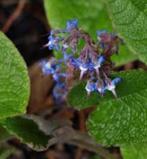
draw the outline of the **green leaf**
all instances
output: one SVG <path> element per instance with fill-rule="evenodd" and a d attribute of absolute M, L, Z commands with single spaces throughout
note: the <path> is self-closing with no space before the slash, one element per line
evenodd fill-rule
<path fill-rule="evenodd" d="M 25 64 L 23 60 L 18 51 L 9 39 L 1 32 L 0 33 L 0 119 L 21 114 L 25 112 L 29 96 L 29 79 L 27 69 Z"/>
<path fill-rule="evenodd" d="M 121 151 L 123 158 L 124 159 L 146 159 L 147 157 L 147 144 L 139 144 L 137 145 L 128 145 L 121 147 Z"/>
<path fill-rule="evenodd" d="M 116 74 L 121 77 L 122 77 L 123 81 L 120 84 L 117 89 L 118 98 L 106 97 L 102 99 L 98 98 L 99 104 L 95 111 L 91 113 L 91 114 L 87 122 L 88 129 L 90 134 L 100 143 L 104 144 L 105 145 L 116 145 L 116 146 L 128 143 L 139 143 L 146 142 L 147 140 L 147 72 L 141 71 L 127 71 L 129 72 L 124 72 Z"/>
<path fill-rule="evenodd" d="M 99 102 L 99 101 L 101 98 L 96 92 L 91 94 L 92 95 L 88 96 L 86 90 L 85 91 L 86 82 L 80 82 L 71 89 L 68 94 L 67 101 L 69 106 L 72 106 L 78 109 L 83 109 L 88 107 L 91 106 L 97 105 Z"/>
<path fill-rule="evenodd" d="M 145 0 L 105 0 L 108 6 L 108 9 L 111 15 L 111 18 L 115 28 L 120 34 L 126 42 L 128 46 L 143 62 L 147 63 L 147 26 L 147 1 Z"/>
<path fill-rule="evenodd" d="M 136 60 L 137 58 L 137 56 L 135 54 L 131 53 L 129 49 L 127 47 L 125 43 L 124 45 L 120 45 L 119 52 L 119 54 L 116 54 L 112 56 L 112 60 L 115 64 L 115 66 L 120 66 L 131 62 Z"/>
<path fill-rule="evenodd" d="M 1 125 L 12 135 L 19 138 L 22 142 L 27 144 L 32 148 L 39 151 L 44 150 L 46 147 L 47 149 L 48 141 L 50 138 L 50 136 L 45 135 L 38 127 L 38 126 L 33 120 L 24 118 L 22 117 L 14 117 L 12 118 L 8 118 L 1 121 L 0 122 Z"/>
<path fill-rule="evenodd" d="M 105 29 L 112 30 L 112 27 L 111 22 L 104 7 L 104 5 L 102 2 L 101 4 L 99 0 L 92 0 L 88 1 L 82 0 L 77 1 L 71 0 L 72 1 L 64 0 L 59 0 L 61 1 L 55 0 L 46 0 L 45 2 L 45 6 L 46 12 L 49 22 L 53 28 L 64 28 L 66 24 L 67 20 L 75 18 L 79 20 L 79 26 L 81 27 L 95 37 L 96 31 L 98 29 Z"/>
<path fill-rule="evenodd" d="M 73 87 L 69 92 L 68 96 L 67 101 L 69 105 L 74 107 L 78 109 L 84 109 L 90 106 L 93 106 L 98 105 L 98 104 L 103 102 L 104 101 L 112 100 L 115 99 L 111 92 L 108 92 L 108 90 L 103 98 L 99 93 L 95 92 L 88 96 L 86 90 L 85 91 L 86 82 L 84 81 L 85 82 L 80 82 Z M 118 88 L 116 88 L 116 92 L 118 92 L 118 97 L 120 97 L 124 94 L 128 95 L 128 94 L 134 87 L 134 83 L 131 84 L 132 81 L 129 80 L 130 76 L 132 76 L 131 74 L 135 75 L 138 71 L 132 71 L 130 72 L 126 72 L 116 73 L 112 75 L 112 78 L 117 77 L 121 77 L 123 80 L 124 81 L 120 83 Z M 127 90 L 126 92 L 126 88 L 130 88 Z M 139 71 L 139 73 L 143 72 L 141 70 L 141 72 Z M 133 92 L 134 91 L 130 92 L 133 93 Z M 129 78 L 128 76 L 129 73 Z M 135 91 L 137 91 L 136 89 Z"/>
<path fill-rule="evenodd" d="M 90 1 L 81 0 L 77 1 L 73 0 L 59 0 L 61 1 L 55 0 L 46 0 L 44 1 L 45 5 L 45 8 L 49 23 L 54 28 L 65 28 L 66 22 L 67 20 L 75 18 L 79 20 L 79 26 L 92 35 L 93 38 L 96 39 L 96 31 L 98 30 L 105 29 L 109 31 L 113 31 L 112 26 L 111 19 L 110 21 L 105 5 L 100 1 L 102 0 L 88 0 Z M 123 46 L 120 50 L 120 55 L 118 56 L 114 56 L 113 59 L 116 63 L 116 65 L 120 65 L 132 61 L 137 57 L 129 51 L 126 47 L 127 46 Z"/>

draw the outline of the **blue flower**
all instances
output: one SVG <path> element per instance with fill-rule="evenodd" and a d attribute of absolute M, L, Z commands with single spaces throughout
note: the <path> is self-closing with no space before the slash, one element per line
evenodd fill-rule
<path fill-rule="evenodd" d="M 65 62 L 66 62 L 71 59 L 73 58 L 72 55 L 65 52 L 63 54 L 63 58 Z"/>
<path fill-rule="evenodd" d="M 117 84 L 121 82 L 121 78 L 118 77 L 114 79 L 111 81 L 109 78 L 106 82 L 106 89 L 112 92 L 115 97 L 117 97 L 117 95 L 115 89 Z"/>
<path fill-rule="evenodd" d="M 86 64 L 81 64 L 79 65 L 80 73 L 80 81 L 83 77 L 83 76 L 88 69 L 88 65 Z"/>
<path fill-rule="evenodd" d="M 49 74 L 53 74 L 55 71 L 55 69 L 51 67 L 51 66 L 50 62 L 44 62 L 44 65 L 42 62 L 42 70 L 44 74 L 48 75 Z"/>
<path fill-rule="evenodd" d="M 94 69 L 95 69 L 97 74 L 99 74 L 99 69 L 105 61 L 105 58 L 102 54 L 99 58 L 98 56 L 98 60 L 94 63 Z"/>
<path fill-rule="evenodd" d="M 89 59 L 85 62 L 84 63 L 81 59 L 77 59 L 77 64 L 76 62 L 77 65 L 80 70 L 80 79 L 82 79 L 84 74 L 88 71 L 92 72 L 92 71 L 96 70 L 96 73 L 99 74 L 99 69 L 105 61 L 105 57 L 101 55 L 102 56 L 98 57 L 97 61 L 92 62 L 91 59 Z"/>
<path fill-rule="evenodd" d="M 54 73 L 53 75 L 53 79 L 57 82 L 59 83 L 60 81 L 62 83 L 64 78 L 66 77 L 66 73 Z"/>
<path fill-rule="evenodd" d="M 114 79 L 113 78 L 112 83 L 115 85 L 119 84 L 122 80 L 122 79 L 118 77 Z"/>
<path fill-rule="evenodd" d="M 40 63 L 42 67 L 42 71 L 45 75 L 54 74 L 59 68 L 59 66 L 56 62 L 54 58 L 50 59 L 50 61 L 48 61 L 44 60 L 40 62 L 42 63 Z"/>
<path fill-rule="evenodd" d="M 107 31 L 105 30 L 99 30 L 96 32 L 98 37 L 102 35 L 107 33 Z"/>
<path fill-rule="evenodd" d="M 53 91 L 53 96 L 56 100 L 57 103 L 60 103 L 64 101 L 66 97 L 67 93 L 67 89 L 65 84 L 63 83 L 57 83 L 54 88 Z"/>
<path fill-rule="evenodd" d="M 62 51 L 63 53 L 66 52 L 66 51 L 69 46 L 68 44 L 64 43 L 62 47 Z"/>
<path fill-rule="evenodd" d="M 89 96 L 91 92 L 96 92 L 103 95 L 108 91 L 112 92 L 114 96 L 117 96 L 115 91 L 116 85 L 122 80 L 118 77 L 112 80 L 110 79 L 111 71 L 107 71 L 112 68 L 112 63 L 110 58 L 112 54 L 118 51 L 119 41 L 118 37 L 104 30 L 97 31 L 98 42 L 95 43 L 90 36 L 90 35 L 81 29 L 78 29 L 78 19 L 68 20 L 64 29 L 52 30 L 48 39 L 48 43 L 45 45 L 51 50 L 55 50 L 60 51 L 61 55 L 60 59 L 51 58 L 49 61 L 45 61 L 41 62 L 43 74 L 51 74 L 55 84 L 55 86 L 53 89 L 53 95 L 56 102 L 65 100 L 65 96 L 67 95 L 67 92 L 71 86 L 72 82 L 69 81 L 75 80 L 74 75 L 80 72 L 80 81 L 85 75 L 85 79 L 88 79 L 85 88 Z"/>
<path fill-rule="evenodd" d="M 72 55 L 69 59 L 69 64 L 75 68 L 78 69 L 80 64 L 80 60 L 76 58 L 75 59 Z"/>
<path fill-rule="evenodd" d="M 106 90 L 105 84 L 103 80 L 101 79 L 100 79 L 96 81 L 96 91 L 98 91 L 101 95 L 105 95 L 104 94 Z"/>
<path fill-rule="evenodd" d="M 91 92 L 95 91 L 96 87 L 95 89 L 95 83 L 93 81 L 89 80 L 88 81 L 85 88 L 87 92 L 87 93 L 89 96 Z"/>
<path fill-rule="evenodd" d="M 62 39 L 58 37 L 53 36 L 55 35 L 50 35 L 48 38 L 49 41 L 48 42 L 45 46 L 47 46 L 49 50 L 53 50 L 54 49 L 58 51 L 60 48 L 59 41 Z"/>
<path fill-rule="evenodd" d="M 71 20 L 67 21 L 66 26 L 66 30 L 69 32 L 74 29 L 77 29 L 78 27 L 78 20 L 76 19 Z"/>

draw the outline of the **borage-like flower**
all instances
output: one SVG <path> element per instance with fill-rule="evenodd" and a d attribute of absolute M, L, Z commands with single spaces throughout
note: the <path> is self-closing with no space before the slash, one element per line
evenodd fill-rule
<path fill-rule="evenodd" d="M 66 29 L 69 33 L 70 32 L 74 29 L 77 29 L 78 27 L 78 20 L 76 19 L 71 20 L 67 21 L 66 25 Z"/>
<path fill-rule="evenodd" d="M 117 84 L 121 82 L 122 79 L 118 77 L 112 80 L 110 79 L 107 79 L 105 80 L 106 84 L 106 89 L 112 92 L 115 97 L 117 97 L 116 90 L 115 92 L 116 86 Z"/>
<path fill-rule="evenodd" d="M 93 80 L 88 80 L 85 88 L 87 92 L 88 95 L 92 94 L 90 93 L 93 92 L 96 90 L 96 86 L 95 82 L 91 81 Z"/>
<path fill-rule="evenodd" d="M 74 75 L 80 72 L 80 80 L 85 79 L 87 79 L 87 83 L 85 87 L 88 95 L 93 92 L 97 92 L 103 96 L 107 90 L 112 92 L 114 96 L 117 96 L 115 90 L 117 84 L 122 80 L 118 77 L 112 80 L 110 79 L 112 66 L 111 58 L 110 58 L 113 54 L 118 52 L 118 47 L 121 41 L 121 39 L 116 35 L 112 33 L 108 33 L 107 31 L 97 31 L 97 37 L 98 41 L 95 43 L 92 39 L 89 34 L 78 28 L 78 20 L 74 19 L 68 21 L 65 28 L 61 30 L 53 30 L 48 38 L 49 42 L 45 45 L 50 49 L 61 51 L 62 55 L 61 59 L 57 59 L 53 58 L 47 62 L 47 61 L 43 62 L 42 67 L 43 73 L 52 75 L 55 82 L 55 87 L 53 90 L 53 95 L 57 100 L 63 96 L 65 97 L 67 93 L 71 86 L 66 82 L 73 79 L 71 77 L 75 80 Z M 83 48 L 79 47 L 81 39 L 84 43 Z"/>
<path fill-rule="evenodd" d="M 58 70 L 60 69 L 60 67 L 55 58 L 51 58 L 49 61 L 45 60 L 42 60 L 40 63 L 40 64 L 42 68 L 42 72 L 46 75 L 53 74 Z"/>

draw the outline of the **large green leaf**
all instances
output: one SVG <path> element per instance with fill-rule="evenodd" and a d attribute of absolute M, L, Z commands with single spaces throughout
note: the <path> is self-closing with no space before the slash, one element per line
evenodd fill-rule
<path fill-rule="evenodd" d="M 136 145 L 127 145 L 123 147 L 121 147 L 121 151 L 123 158 L 124 159 L 146 159 L 147 157 L 147 144 L 140 144 Z"/>
<path fill-rule="evenodd" d="M 146 63 L 147 63 L 147 26 L 147 1 L 145 0 L 105 0 L 108 6 L 109 11 L 111 15 L 111 18 L 116 29 L 125 40 L 131 50 L 138 55 L 140 59 Z"/>
<path fill-rule="evenodd" d="M 25 112 L 29 96 L 29 79 L 26 66 L 23 60 L 18 51 L 9 39 L 1 32 L 0 33 L 0 119 L 8 117 L 17 115 Z"/>
<path fill-rule="evenodd" d="M 111 19 L 110 21 L 105 5 L 100 1 L 102 0 L 88 0 L 90 1 L 80 0 L 77 1 L 73 0 L 48 0 L 44 0 L 46 12 L 51 27 L 56 28 L 64 28 L 67 20 L 75 18 L 79 20 L 79 26 L 83 28 L 85 30 L 92 35 L 92 37 L 96 39 L 96 30 L 106 29 L 106 30 L 110 31 L 114 30 L 112 28 Z M 131 53 L 125 46 L 122 46 L 120 50 L 120 55 L 118 56 L 114 56 L 113 59 L 116 63 L 118 65 L 124 64 L 137 58 L 136 57 L 136 56 Z"/>
<path fill-rule="evenodd" d="M 12 135 L 20 139 L 22 142 L 27 144 L 32 148 L 39 151 L 44 149 L 47 148 L 48 144 L 48 140 L 50 139 L 50 136 L 45 135 L 38 127 L 38 126 L 33 120 L 21 117 L 15 117 L 11 118 L 8 118 L 1 121 L 0 122 L 1 125 Z"/>
<path fill-rule="evenodd" d="M 102 99 L 98 98 L 99 104 L 94 112 L 92 112 L 88 120 L 87 124 L 89 132 L 98 142 L 107 145 L 120 145 L 128 143 L 139 143 L 146 142 L 147 140 L 147 72 L 141 71 L 128 71 L 130 72 L 126 72 L 118 73 L 118 76 L 122 77 L 123 81 L 118 87 L 117 91 L 118 93 L 118 98 L 106 97 Z"/>

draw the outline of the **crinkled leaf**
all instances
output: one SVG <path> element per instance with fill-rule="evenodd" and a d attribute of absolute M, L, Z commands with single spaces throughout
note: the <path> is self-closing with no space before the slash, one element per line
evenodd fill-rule
<path fill-rule="evenodd" d="M 121 147 L 121 151 L 123 158 L 124 159 L 146 159 L 147 157 L 147 144 L 139 144 L 137 145 L 128 145 Z"/>
<path fill-rule="evenodd" d="M 109 11 L 111 15 L 111 18 L 116 29 L 125 40 L 127 44 L 132 51 L 137 54 L 140 59 L 144 62 L 147 63 L 147 26 L 147 1 L 145 0 L 105 0 L 108 6 Z"/>
<path fill-rule="evenodd" d="M 96 31 L 98 30 L 105 29 L 109 31 L 112 31 L 112 27 L 111 20 L 110 21 L 105 5 L 100 1 L 102 0 L 88 0 L 90 1 L 81 0 L 77 1 L 73 0 L 59 0 L 61 1 L 55 0 L 44 0 L 46 12 L 51 27 L 56 28 L 64 28 L 67 20 L 75 18 L 79 20 L 79 26 L 85 30 L 92 35 L 92 37 L 96 39 Z M 120 55 L 118 56 L 114 56 L 113 59 L 116 63 L 118 65 L 124 64 L 133 60 L 137 57 L 131 53 L 126 47 L 127 46 L 122 46 L 120 50 Z M 55 55 L 59 56 L 56 54 L 55 54 Z"/>
<path fill-rule="evenodd" d="M 50 136 L 45 135 L 38 127 L 38 126 L 33 120 L 24 118 L 22 117 L 15 117 L 11 118 L 8 118 L 1 121 L 0 122 L 5 129 L 12 135 L 19 138 L 22 142 L 27 144 L 32 148 L 39 151 L 40 150 L 42 150 L 46 148 L 48 144 L 48 140 L 50 139 Z"/>
<path fill-rule="evenodd" d="M 43 117 L 35 115 L 25 115 L 25 118 L 33 120 L 36 124 L 37 123 L 38 126 L 40 130 L 44 132 L 46 135 L 50 135 L 57 129 L 61 127 L 66 125 L 67 127 L 68 123 L 69 122 L 65 122 L 67 121 L 63 119 L 50 119 L 52 118 L 48 119 L 44 119 Z"/>
<path fill-rule="evenodd" d="M 1 32 L 0 33 L 0 119 L 3 118 L 9 117 L 24 113 L 26 110 L 26 108 L 29 96 L 29 81 L 27 69 L 25 63 L 20 55 L 18 51 L 9 39 Z"/>
<path fill-rule="evenodd" d="M 96 98 L 99 102 L 99 104 L 94 112 L 92 112 L 88 120 L 87 124 L 89 132 L 98 142 L 107 145 L 120 145 L 128 143 L 139 143 L 146 142 L 147 140 L 147 72 L 141 71 L 127 71 L 129 72 L 125 72 L 119 73 L 116 75 L 122 77 L 123 81 L 119 85 L 117 89 L 118 98 L 108 97 L 102 98 L 104 99 Z"/>

